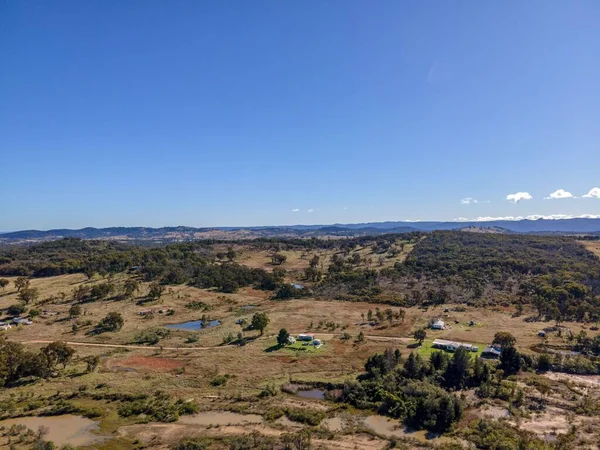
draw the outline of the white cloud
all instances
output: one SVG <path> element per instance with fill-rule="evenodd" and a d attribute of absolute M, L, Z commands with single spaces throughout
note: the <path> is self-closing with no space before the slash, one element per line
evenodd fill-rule
<path fill-rule="evenodd" d="M 544 198 L 547 199 L 557 199 L 574 198 L 573 194 L 569 192 L 562 189 L 558 189 L 547 197 Z"/>
<path fill-rule="evenodd" d="M 553 214 L 555 215 L 539 215 L 517 216 L 506 216 L 494 217 L 488 216 L 478 217 L 474 219 L 469 219 L 462 217 L 454 219 L 454 221 L 459 222 L 478 222 L 501 221 L 509 221 L 532 220 L 544 219 L 547 220 L 559 220 L 581 218 L 596 219 L 600 219 L 600 215 L 587 214 L 579 215 Z"/>
<path fill-rule="evenodd" d="M 530 200 L 534 198 L 527 192 L 518 192 L 516 193 L 507 195 L 506 200 L 511 201 L 514 203 L 517 203 L 523 200 Z"/>
<path fill-rule="evenodd" d="M 297 208 L 296 208 L 291 211 L 293 212 L 298 212 L 301 210 Z"/>
<path fill-rule="evenodd" d="M 600 188 L 596 187 L 594 188 L 592 188 L 587 194 L 583 195 L 583 198 L 599 198 L 600 200 Z"/>
<path fill-rule="evenodd" d="M 461 199 L 461 204 L 477 204 L 478 202 L 478 200 L 470 197 L 465 198 Z"/>
<path fill-rule="evenodd" d="M 312 209 L 308 209 L 307 212 L 310 213 L 314 212 L 314 209 L 310 208 Z"/>

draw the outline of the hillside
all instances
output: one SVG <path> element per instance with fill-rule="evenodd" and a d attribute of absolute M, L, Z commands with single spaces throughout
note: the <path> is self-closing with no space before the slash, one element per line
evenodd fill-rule
<path fill-rule="evenodd" d="M 25 230 L 0 234 L 0 244 L 11 244 L 30 243 L 67 238 L 111 240 L 123 242 L 158 244 L 190 241 L 202 239 L 232 240 L 277 237 L 295 238 L 373 236 L 389 233 L 405 233 L 417 231 L 461 230 L 477 232 L 552 234 L 585 234 L 596 235 L 600 234 L 600 219 L 573 219 L 553 220 L 539 219 L 535 220 L 467 222 L 379 222 L 355 224 L 309 225 L 251 227 L 222 227 L 198 228 L 181 226 L 156 228 L 142 227 L 124 227 L 69 229 L 57 229 L 45 231 L 35 230 Z"/>

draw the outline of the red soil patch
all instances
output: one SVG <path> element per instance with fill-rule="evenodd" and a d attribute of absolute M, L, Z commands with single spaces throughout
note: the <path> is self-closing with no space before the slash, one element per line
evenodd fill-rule
<path fill-rule="evenodd" d="M 130 356 L 128 358 L 112 362 L 114 366 L 151 369 L 161 371 L 169 371 L 183 366 L 183 363 L 175 360 L 165 358 L 138 356 Z"/>

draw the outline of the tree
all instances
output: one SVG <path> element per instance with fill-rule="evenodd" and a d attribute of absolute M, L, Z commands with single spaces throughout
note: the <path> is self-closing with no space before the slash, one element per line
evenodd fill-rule
<path fill-rule="evenodd" d="M 97 355 L 91 355 L 84 358 L 84 360 L 87 365 L 87 372 L 91 372 L 90 373 L 95 371 L 100 362 L 100 357 Z"/>
<path fill-rule="evenodd" d="M 26 309 L 25 305 L 19 304 L 15 304 L 10 306 L 9 306 L 7 310 L 7 313 L 12 316 L 18 316 L 22 314 L 26 311 Z"/>
<path fill-rule="evenodd" d="M 294 433 L 287 433 L 283 435 L 281 439 L 284 446 L 284 450 L 311 450 L 311 435 L 310 431 L 306 430 L 302 430 Z"/>
<path fill-rule="evenodd" d="M 157 281 L 153 281 L 150 285 L 148 296 L 151 300 L 159 300 L 163 293 L 164 293 L 165 287 Z"/>
<path fill-rule="evenodd" d="M 267 314 L 263 312 L 258 312 L 260 313 L 255 313 L 252 318 L 251 324 L 251 328 L 255 330 L 259 330 L 262 337 L 264 330 L 267 326 L 270 320 Z"/>
<path fill-rule="evenodd" d="M 414 332 L 414 337 L 418 342 L 419 345 L 422 345 L 422 342 L 425 340 L 426 336 L 427 335 L 425 330 L 423 329 L 419 329 Z"/>
<path fill-rule="evenodd" d="M 125 281 L 123 286 L 124 290 L 124 294 L 125 298 L 133 298 L 135 293 L 139 290 L 140 284 L 137 280 L 130 278 Z"/>
<path fill-rule="evenodd" d="M 285 328 L 281 328 L 277 337 L 277 341 L 280 346 L 284 346 L 288 344 L 289 342 L 290 335 L 289 334 Z"/>
<path fill-rule="evenodd" d="M 90 291 L 90 297 L 94 300 L 102 300 L 106 298 L 114 292 L 115 288 L 114 284 L 110 282 L 102 282 L 104 283 L 97 284 L 92 287 Z"/>
<path fill-rule="evenodd" d="M 287 256 L 284 255 L 279 253 L 276 253 L 271 256 L 271 261 L 273 265 L 280 265 L 284 263 L 287 259 Z"/>
<path fill-rule="evenodd" d="M 500 367 L 504 372 L 506 376 L 518 373 L 521 367 L 521 357 L 519 353 L 512 345 L 503 349 L 500 355 Z"/>
<path fill-rule="evenodd" d="M 513 347 L 516 342 L 516 338 L 511 334 L 507 332 L 497 332 L 494 337 L 494 339 L 492 342 L 493 345 L 497 345 L 503 348 Z"/>
<path fill-rule="evenodd" d="M 32 302 L 35 302 L 39 296 L 39 292 L 37 288 L 27 287 L 25 287 L 20 290 L 18 297 L 21 300 L 26 304 L 28 304 Z"/>
<path fill-rule="evenodd" d="M 406 311 L 402 309 L 399 309 L 397 315 L 398 313 L 398 317 L 401 323 L 403 323 L 405 319 L 406 313 Z"/>
<path fill-rule="evenodd" d="M 309 267 L 315 269 L 317 268 L 319 264 L 320 258 L 318 255 L 314 255 L 309 262 Z"/>
<path fill-rule="evenodd" d="M 41 352 L 45 354 L 47 358 L 51 368 L 53 368 L 57 364 L 62 364 L 64 368 L 71 359 L 75 352 L 75 350 L 68 346 L 65 342 L 61 341 L 55 341 L 43 348 L 42 348 Z"/>
<path fill-rule="evenodd" d="M 124 320 L 121 314 L 116 312 L 111 312 L 104 318 L 100 321 L 97 327 L 103 331 L 117 331 L 121 329 L 124 323 Z"/>
<path fill-rule="evenodd" d="M 394 317 L 393 312 L 391 308 L 387 308 L 385 312 L 386 318 L 389 322 L 390 324 L 390 326 L 392 326 Z"/>
<path fill-rule="evenodd" d="M 466 386 L 470 373 L 471 361 L 469 352 L 470 351 L 463 347 L 459 347 L 454 353 L 452 358 L 445 371 L 444 378 L 447 386 L 456 389 L 462 389 Z"/>
<path fill-rule="evenodd" d="M 3 291 L 9 284 L 9 280 L 7 279 L 2 278 L 1 280 L 0 278 L 0 287 Z"/>
<path fill-rule="evenodd" d="M 378 323 L 382 323 L 384 319 L 384 315 L 382 311 L 378 308 L 376 308 L 376 313 L 375 313 L 377 320 Z"/>
<path fill-rule="evenodd" d="M 359 345 L 360 344 L 364 342 L 365 342 L 365 337 L 363 332 L 361 331 L 360 331 L 357 337 L 356 341 Z"/>
<path fill-rule="evenodd" d="M 367 318 L 368 322 L 372 322 L 373 317 L 373 313 L 372 310 L 368 310 L 367 314 Z"/>
<path fill-rule="evenodd" d="M 82 311 L 82 310 L 81 306 L 77 305 L 72 305 L 69 310 L 69 315 L 72 319 L 73 318 L 81 315 Z"/>
<path fill-rule="evenodd" d="M 77 302 L 82 302 L 89 296 L 91 289 L 89 286 L 81 284 L 82 285 L 80 285 L 73 289 L 72 294 L 73 299 Z"/>
<path fill-rule="evenodd" d="M 232 247 L 230 247 L 227 252 L 226 255 L 227 259 L 231 262 L 233 262 L 235 259 L 237 255 L 235 251 Z"/>
<path fill-rule="evenodd" d="M 14 280 L 15 289 L 16 288 L 19 293 L 23 288 L 24 288 L 28 287 L 30 282 L 28 278 L 23 276 L 21 276 Z"/>

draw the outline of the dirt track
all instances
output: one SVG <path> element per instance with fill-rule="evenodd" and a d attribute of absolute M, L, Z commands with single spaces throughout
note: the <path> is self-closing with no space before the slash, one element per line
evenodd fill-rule
<path fill-rule="evenodd" d="M 116 348 L 137 349 L 146 350 L 155 350 L 159 349 L 166 350 L 205 350 L 222 349 L 230 347 L 237 347 L 234 345 L 226 345 L 206 347 L 172 347 L 150 346 L 146 346 L 130 344 L 110 344 L 86 342 L 80 342 L 66 341 L 66 344 L 73 346 L 84 346 L 93 347 Z M 376 341 L 403 342 L 407 344 L 415 342 L 411 338 L 376 336 L 365 336 L 364 338 Z M 47 340 L 32 340 L 28 341 L 22 341 L 21 344 L 49 344 L 55 341 Z M 318 338 L 327 339 L 332 339 L 339 335 L 331 334 L 314 333 Z M 274 336 L 265 336 L 258 339 L 266 339 L 274 337 Z"/>

